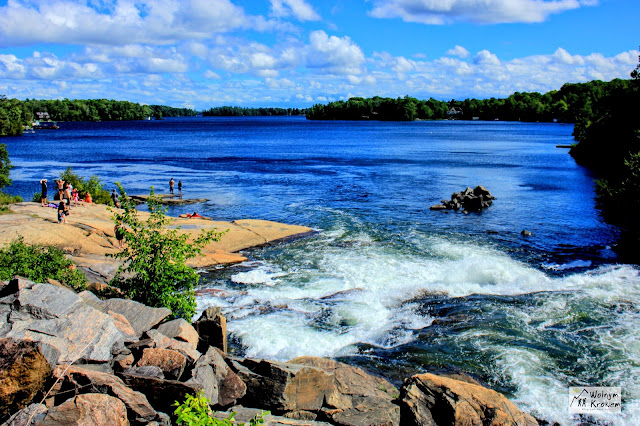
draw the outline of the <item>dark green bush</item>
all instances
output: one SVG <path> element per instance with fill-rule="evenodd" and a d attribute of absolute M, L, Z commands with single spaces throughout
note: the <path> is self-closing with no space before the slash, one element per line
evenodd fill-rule
<path fill-rule="evenodd" d="M 60 249 L 50 246 L 25 244 L 22 236 L 0 249 L 0 279 L 9 280 L 15 275 L 19 275 L 35 282 L 45 283 L 49 277 L 78 291 L 85 290 L 87 282 L 86 278 L 82 272 L 76 268 L 74 263 L 68 259 Z"/>

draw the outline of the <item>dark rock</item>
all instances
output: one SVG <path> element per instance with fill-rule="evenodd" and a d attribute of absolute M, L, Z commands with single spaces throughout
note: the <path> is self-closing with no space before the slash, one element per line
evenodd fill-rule
<path fill-rule="evenodd" d="M 247 387 L 241 379 L 229 366 L 223 357 L 221 351 L 216 348 L 210 347 L 208 351 L 198 359 L 192 373 L 192 378 L 189 382 L 194 382 L 203 386 L 206 396 L 211 399 L 212 404 L 224 407 L 232 405 L 246 394 Z"/>
<path fill-rule="evenodd" d="M 146 366 L 136 366 L 127 369 L 123 371 L 128 374 L 134 374 L 143 376 L 154 377 L 160 379 L 164 379 L 165 377 L 163 371 L 160 367 L 153 365 Z"/>
<path fill-rule="evenodd" d="M 142 336 L 143 333 L 151 329 L 162 321 L 172 313 L 168 308 L 156 308 L 148 307 L 138 302 L 126 299 L 113 298 L 104 301 L 104 306 L 106 310 L 110 310 L 120 314 L 126 318 L 138 337 Z"/>
<path fill-rule="evenodd" d="M 36 394 L 44 386 L 46 379 L 51 375 L 51 366 L 41 351 L 37 343 L 29 341 L 1 338 L 0 343 L 0 422 L 12 413 L 20 410 L 28 405 Z"/>
<path fill-rule="evenodd" d="M 405 381 L 400 393 L 401 407 L 401 424 L 406 425 L 418 425 L 433 426 L 446 424 L 451 425 L 510 425 L 537 426 L 538 422 L 531 416 L 521 411 L 503 395 L 490 389 L 481 386 L 427 373 L 413 376 Z"/>
<path fill-rule="evenodd" d="M 263 410 L 251 408 L 246 408 L 241 406 L 237 406 L 226 412 L 218 411 L 212 416 L 217 419 L 228 419 L 231 414 L 235 412 L 234 420 L 240 423 L 248 424 L 252 419 L 262 417 L 265 425 L 278 426 L 278 425 L 297 426 L 328 426 L 331 424 L 307 419 L 297 419 L 281 416 L 277 416 L 270 414 L 266 414 Z"/>
<path fill-rule="evenodd" d="M 117 425 L 128 426 L 127 411 L 124 403 L 118 399 L 108 395 L 91 393 L 79 395 L 69 399 L 60 405 L 52 408 L 47 413 L 44 419 L 38 422 L 38 426 L 82 425 L 91 426 L 108 425 L 119 426 Z"/>
<path fill-rule="evenodd" d="M 185 383 L 173 380 L 162 379 L 134 374 L 124 373 L 118 374 L 130 388 L 145 395 L 152 406 L 157 410 L 166 410 L 170 407 L 177 401 L 182 403 L 188 394 L 196 396 L 199 391 L 203 389 L 201 385 L 190 383 Z"/>
<path fill-rule="evenodd" d="M 223 316 L 219 307 L 208 307 L 202 314 L 198 320 L 194 323 L 194 327 L 200 338 L 198 349 L 201 351 L 207 351 L 209 346 L 216 347 L 226 354 L 227 352 L 227 331 L 226 318 Z"/>
<path fill-rule="evenodd" d="M 526 237 L 531 236 L 533 235 L 531 231 L 526 230 L 522 230 L 521 233 L 521 235 Z"/>

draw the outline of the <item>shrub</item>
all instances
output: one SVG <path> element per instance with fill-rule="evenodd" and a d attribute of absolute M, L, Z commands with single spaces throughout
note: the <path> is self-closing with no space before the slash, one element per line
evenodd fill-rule
<path fill-rule="evenodd" d="M 7 193 L 0 192 L 0 214 L 7 213 L 9 212 L 9 208 L 6 206 L 9 204 L 21 202 L 23 201 L 21 197 L 19 196 L 14 196 L 6 194 Z"/>
<path fill-rule="evenodd" d="M 245 423 L 237 423 L 234 421 L 235 413 L 231 412 L 226 419 L 217 419 L 210 416 L 214 414 L 209 405 L 210 401 L 204 395 L 202 390 L 195 396 L 191 395 L 187 395 L 185 400 L 181 405 L 177 400 L 174 404 L 176 408 L 174 413 L 177 417 L 177 424 L 188 426 L 207 426 L 211 425 L 216 426 L 241 426 Z M 249 426 L 264 425 L 264 416 L 270 413 L 268 411 L 264 411 L 249 421 Z"/>
<path fill-rule="evenodd" d="M 73 171 L 71 167 L 68 167 L 61 175 L 61 179 L 70 184 L 77 189 L 82 198 L 88 191 L 91 195 L 94 203 L 113 205 L 110 195 L 110 193 L 104 186 L 96 175 L 92 175 L 88 180 L 79 176 Z"/>
<path fill-rule="evenodd" d="M 20 275 L 35 282 L 46 283 L 48 278 L 54 279 L 78 291 L 85 290 L 87 282 L 86 278 L 82 272 L 76 268 L 74 263 L 67 258 L 61 250 L 52 246 L 36 245 L 26 245 L 22 236 L 0 249 L 0 279 L 9 280 L 15 275 Z"/>
<path fill-rule="evenodd" d="M 187 260 L 200 254 L 202 248 L 210 242 L 219 240 L 222 233 L 203 230 L 195 240 L 189 242 L 189 235 L 178 233 L 179 228 L 170 230 L 166 226 L 173 220 L 166 216 L 166 210 L 152 188 L 147 203 L 150 215 L 146 221 L 141 220 L 132 200 L 128 198 L 120 183 L 116 183 L 121 195 L 122 210 L 115 211 L 112 217 L 116 224 L 122 223 L 125 227 L 124 236 L 126 244 L 123 250 L 111 256 L 124 261 L 112 281 L 112 285 L 121 289 L 127 296 L 148 306 L 170 308 L 174 317 L 181 317 L 190 321 L 195 312 L 196 305 L 194 290 L 200 278 L 194 269 L 186 265 Z"/>

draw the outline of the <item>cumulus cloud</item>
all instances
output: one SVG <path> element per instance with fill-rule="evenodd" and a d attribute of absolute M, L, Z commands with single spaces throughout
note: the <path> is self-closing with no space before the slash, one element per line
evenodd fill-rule
<path fill-rule="evenodd" d="M 9 0 L 5 6 L 0 7 L 0 46 L 11 46 L 41 43 L 90 44 L 116 45 L 134 43 L 165 44 L 187 39 L 204 39 L 210 37 L 212 33 L 226 32 L 246 25 L 251 19 L 245 15 L 243 9 L 226 0 L 115 0 L 100 7 L 94 6 L 90 3 L 71 0 L 35 0 L 28 2 L 21 0 Z"/>
<path fill-rule="evenodd" d="M 594 4 L 594 0 L 445 0 L 374 0 L 374 6 L 370 13 L 371 16 L 379 18 L 400 18 L 404 21 L 435 25 L 444 24 L 460 21 L 489 24 L 504 23 L 526 23 L 543 22 L 549 15 Z"/>
<path fill-rule="evenodd" d="M 321 18 L 310 5 L 303 0 L 271 0 L 272 14 L 277 17 L 284 17 L 293 16 L 301 21 L 313 21 L 318 20 Z"/>
<path fill-rule="evenodd" d="M 467 58 L 470 54 L 468 50 L 462 46 L 456 45 L 454 48 L 450 49 L 446 52 L 446 55 L 455 56 L 462 58 Z"/>
<path fill-rule="evenodd" d="M 348 36 L 340 37 L 327 35 L 323 30 L 315 31 L 310 34 L 310 43 L 306 50 L 306 65 L 312 68 L 319 68 L 331 73 L 340 74 L 351 74 L 353 75 L 362 73 L 362 66 L 365 61 L 365 56 L 359 46 L 352 42 Z"/>

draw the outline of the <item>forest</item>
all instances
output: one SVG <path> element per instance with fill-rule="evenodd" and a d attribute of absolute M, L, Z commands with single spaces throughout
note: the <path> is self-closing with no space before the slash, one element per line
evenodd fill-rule
<path fill-rule="evenodd" d="M 306 109 L 290 108 L 275 108 L 273 107 L 259 108 L 241 107 L 233 106 L 222 106 L 210 108 L 209 110 L 203 111 L 202 115 L 205 116 L 280 116 L 303 115 L 308 111 Z"/>
<path fill-rule="evenodd" d="M 160 118 L 175 116 L 188 116 L 198 114 L 195 110 L 157 105 L 143 105 L 126 101 L 121 101 L 102 99 L 78 100 L 42 100 L 28 99 L 24 101 L 6 98 L 6 96 L 0 95 L 0 136 L 12 136 L 21 134 L 24 126 L 30 125 L 34 120 L 38 120 L 37 112 L 47 113 L 50 121 L 107 121 L 140 120 L 150 117 Z"/>
<path fill-rule="evenodd" d="M 535 92 L 517 92 L 506 98 L 474 99 L 440 101 L 433 98 L 422 100 L 407 96 L 399 98 L 385 98 L 379 97 L 367 98 L 355 97 L 345 101 L 336 101 L 325 105 L 316 104 L 307 111 L 307 118 L 314 120 L 371 120 L 394 121 L 431 120 L 443 119 L 524 121 L 533 122 L 550 122 L 555 120 L 559 122 L 575 123 L 582 117 L 590 117 L 594 115 L 593 106 L 601 99 L 616 91 L 629 89 L 630 80 L 615 79 L 609 82 L 605 82 L 597 80 L 586 83 L 570 83 L 563 85 L 561 89 L 543 94 Z"/>

